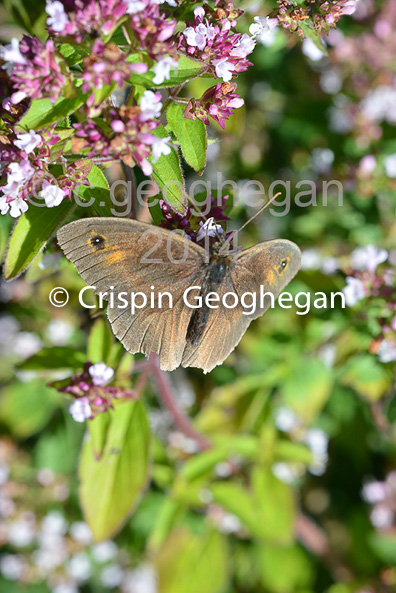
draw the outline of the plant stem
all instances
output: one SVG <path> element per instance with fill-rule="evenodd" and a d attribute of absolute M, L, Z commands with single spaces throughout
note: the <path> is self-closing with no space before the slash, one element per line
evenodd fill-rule
<path fill-rule="evenodd" d="M 206 438 L 194 429 L 189 418 L 180 408 L 175 400 L 172 388 L 167 374 L 159 368 L 159 356 L 151 353 L 149 361 L 158 390 L 158 395 L 162 403 L 171 414 L 175 423 L 186 436 L 196 441 L 202 450 L 210 448 L 210 443 Z"/>

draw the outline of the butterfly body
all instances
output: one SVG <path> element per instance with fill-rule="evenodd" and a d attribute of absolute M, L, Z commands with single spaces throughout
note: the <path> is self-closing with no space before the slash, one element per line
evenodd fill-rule
<path fill-rule="evenodd" d="M 271 304 L 267 298 L 248 314 L 241 303 L 243 294 L 248 293 L 258 297 L 262 288 L 270 292 L 276 297 L 300 268 L 301 254 L 297 246 L 290 241 L 278 239 L 261 243 L 237 253 L 224 252 L 222 241 L 215 241 L 208 253 L 199 245 L 167 230 L 137 221 L 114 218 L 89 218 L 76 221 L 62 227 L 58 233 L 58 241 L 66 256 L 74 265 L 87 284 L 95 287 L 96 294 L 108 292 L 111 287 L 118 295 L 139 292 L 144 295 L 165 293 L 171 297 L 152 307 L 139 307 L 133 312 L 117 303 L 108 306 L 108 317 L 115 335 L 131 353 L 140 352 L 147 356 L 152 352 L 158 353 L 162 370 L 173 370 L 179 366 L 195 366 L 208 372 L 225 360 L 239 342 L 251 321 L 262 315 Z M 239 303 L 234 307 L 224 306 L 223 301 L 229 292 L 235 294 Z"/>

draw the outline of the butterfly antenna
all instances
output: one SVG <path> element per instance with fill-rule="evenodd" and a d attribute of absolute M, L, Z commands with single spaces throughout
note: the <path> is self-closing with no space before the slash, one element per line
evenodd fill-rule
<path fill-rule="evenodd" d="M 240 233 L 241 229 L 242 230 L 253 220 L 267 208 L 277 197 L 281 195 L 281 192 L 279 192 L 276 194 L 262 207 L 247 221 L 237 230 L 233 231 L 225 242 L 223 246 L 223 248 L 233 239 L 236 234 Z"/>

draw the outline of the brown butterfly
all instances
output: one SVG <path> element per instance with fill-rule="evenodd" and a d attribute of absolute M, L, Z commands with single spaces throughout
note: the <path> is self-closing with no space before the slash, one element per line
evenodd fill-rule
<path fill-rule="evenodd" d="M 208 250 L 176 233 L 135 220 L 114 218 L 88 218 L 69 223 L 60 229 L 57 236 L 60 247 L 88 285 L 95 287 L 95 294 L 112 291 L 117 295 L 141 292 L 147 295 L 168 292 L 172 297 L 172 303 L 164 297 L 160 306 L 146 307 L 134 311 L 117 303 L 108 306 L 108 316 L 114 333 L 128 351 L 134 354 L 140 352 L 147 356 L 152 352 L 159 354 L 161 370 L 171 371 L 180 366 L 201 368 L 206 373 L 224 361 L 238 344 L 251 321 L 264 313 L 271 303 L 267 296 L 260 304 L 259 299 L 260 290 L 273 293 L 275 298 L 297 273 L 301 264 L 301 253 L 296 244 L 280 239 L 263 242 L 237 253 L 224 249 L 224 241 L 219 236 Z M 217 293 L 220 299 L 227 293 L 232 292 L 240 299 L 245 292 L 257 295 L 258 306 L 248 316 L 240 301 L 234 308 L 228 308 L 219 303 L 217 308 L 211 308 L 211 303 L 195 308 L 186 305 L 183 296 L 189 287 L 197 287 L 189 291 L 188 303 L 197 304 L 196 296 L 206 297 L 210 293 Z"/>

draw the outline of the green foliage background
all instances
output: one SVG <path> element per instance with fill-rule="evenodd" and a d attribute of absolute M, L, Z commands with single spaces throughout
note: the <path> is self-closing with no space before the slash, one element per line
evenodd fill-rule
<path fill-rule="evenodd" d="M 1 287 L 2 304 L 19 325 L 19 330 L 39 336 L 43 348 L 27 359 L 6 345 L 0 358 L 0 379 L 4 386 L 0 403 L 1 457 L 10 467 L 11 493 L 19 511 L 33 511 L 38 521 L 51 510 L 59 510 L 69 522 L 85 519 L 98 540 L 115 537 L 125 572 L 146 563 L 155 568 L 159 593 L 351 593 L 357 591 L 387 591 L 396 585 L 396 524 L 383 532 L 370 523 L 370 505 L 362 499 L 363 484 L 372 477 L 382 482 L 395 466 L 395 364 L 381 363 L 370 345 L 380 333 L 379 319 L 388 313 L 388 303 L 380 298 L 358 303 L 355 308 L 311 310 L 306 316 L 278 307 L 254 322 L 228 361 L 204 377 L 199 370 L 177 371 L 169 379 L 179 401 L 193 392 L 194 398 L 188 409 L 196 429 L 213 444 L 209 451 L 192 450 L 190 442 L 168 437 L 175 429 L 158 403 L 156 383 L 148 381 L 139 401 L 118 403 L 114 411 L 89 423 L 89 436 L 84 437 L 85 427 L 74 423 L 67 410 L 71 402 L 47 384 L 81 370 L 86 359 L 117 367 L 117 381 L 128 386 L 135 361 L 114 340 L 103 316 L 94 322 L 78 303 L 78 291 L 84 285 L 72 266 L 62 258 L 58 266 L 40 267 L 41 258 L 59 253 L 54 239 L 21 277 Z M 323 257 L 338 258 L 341 269 L 328 276 L 318 267 L 302 269 L 290 287 L 291 293 L 342 290 L 349 267 L 349 252 L 368 243 L 396 252 L 395 183 L 384 175 L 382 160 L 396 150 L 394 127 L 384 123 L 380 138 L 361 142 L 354 129 L 339 135 L 329 125 L 333 97 L 320 88 L 320 68 L 301 53 L 301 42 L 281 33 L 272 47 L 259 46 L 253 55 L 254 65 L 237 80 L 246 105 L 229 120 L 224 133 L 217 127 L 209 128 L 210 148 L 206 179 L 221 171 L 227 180 L 257 179 L 268 189 L 274 179 L 292 180 L 291 209 L 285 216 L 274 216 L 268 210 L 244 231 L 243 245 L 282 236 Z M 302 208 L 293 203 L 298 180 L 313 179 L 320 189 L 323 179 L 339 179 L 345 188 L 342 207 L 330 198 L 325 207 L 319 190 L 317 204 Z M 313 455 L 304 438 L 313 426 L 329 436 L 328 460 L 321 476 L 312 471 Z M 52 582 L 34 574 L 25 584 L 0 578 L 0 591 L 48 593 Z M 70 493 L 64 500 L 52 497 L 36 476 L 47 467 Z M 300 420 L 299 429 L 289 434 L 276 428 L 275 419 L 280 407 L 290 408 Z M 331 169 L 322 175 L 313 169 L 311 154 L 316 148 L 330 148 L 335 155 Z M 65 344 L 55 345 L 47 329 L 52 319 L 63 320 L 74 328 Z M 353 41 L 371 28 L 371 22 L 345 18 L 339 28 Z M 48 303 L 48 294 L 54 286 L 65 286 L 71 295 L 68 307 L 56 310 Z M 379 164 L 373 179 L 361 180 L 357 171 L 361 157 L 375 153 Z M 79 587 L 82 593 L 122 589 L 105 586 L 99 578 L 100 568 L 93 563 L 93 577 Z M 344 65 L 342 93 L 352 101 L 359 101 L 351 81 L 360 72 Z M 194 152 L 182 162 L 187 183 L 199 178 L 193 169 L 203 168 Z M 18 252 L 19 262 L 8 260 L 10 277 L 30 263 L 32 249 Z M 43 227 L 32 211 L 19 224 L 30 237 Z M 239 202 L 230 213 L 234 229 L 253 213 Z M 184 95 L 200 97 L 209 84 L 198 77 L 189 83 Z M 2 216 L 0 248 L 4 256 L 13 221 Z M 272 469 L 280 462 L 293 470 L 293 480 L 281 481 Z M 94 185 L 102 185 L 102 172 L 93 169 Z M 53 228 L 69 214 L 57 210 Z M 5 554 L 15 553 L 15 548 L 5 539 Z M 368 84 L 376 85 L 374 72 L 367 72 Z M 233 518 L 235 529 L 228 529 L 224 516 Z M 389 507 L 396 512 L 395 489 Z M 38 252 L 43 245 L 37 240 L 33 251 Z M 30 556 L 30 547 L 16 552 Z M 322 68 L 331 69 L 331 56 Z M 180 118 L 174 105 L 174 123 Z M 91 555 L 89 544 L 83 552 Z"/>

